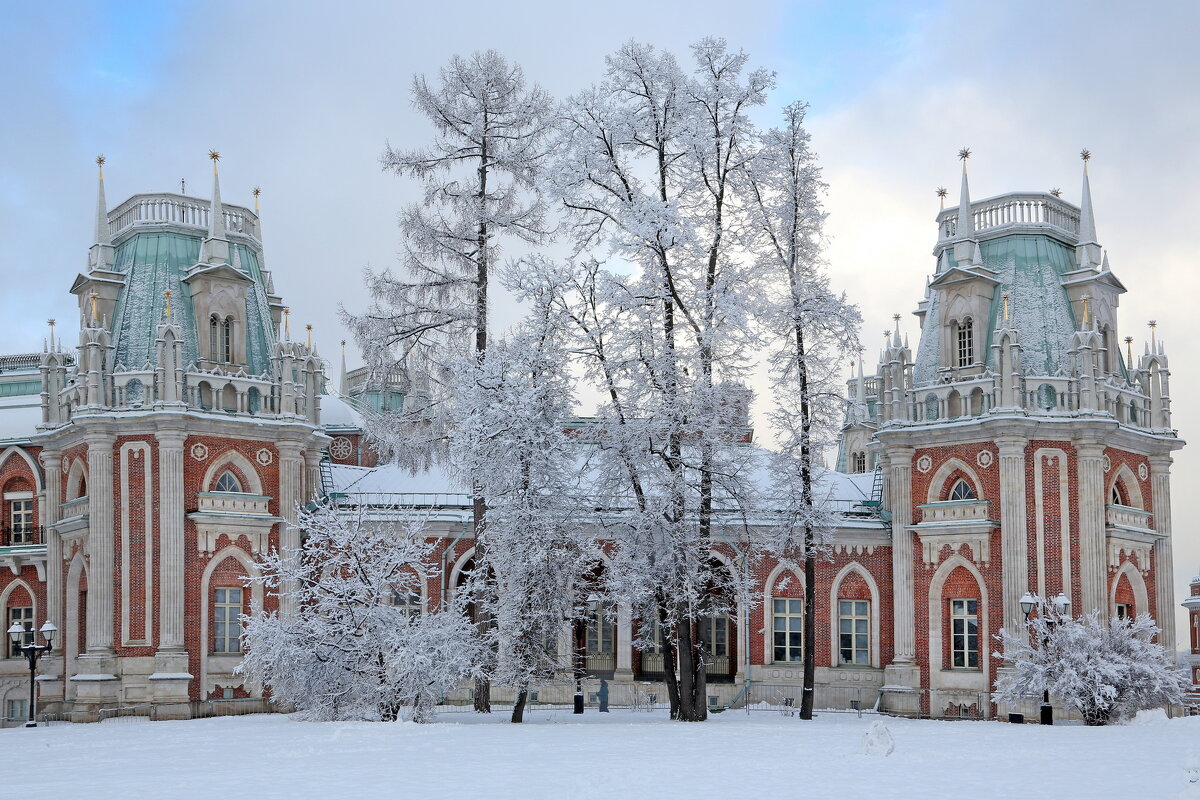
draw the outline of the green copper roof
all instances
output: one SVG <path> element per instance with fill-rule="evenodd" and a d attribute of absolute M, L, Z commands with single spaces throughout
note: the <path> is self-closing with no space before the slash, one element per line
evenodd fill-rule
<path fill-rule="evenodd" d="M 157 329 L 164 319 L 166 289 L 172 292 L 172 321 L 183 330 L 184 364 L 191 364 L 199 359 L 198 333 L 188 286 L 183 279 L 198 260 L 202 240 L 198 237 L 170 232 L 137 233 L 116 248 L 113 270 L 126 274 L 125 285 L 117 299 L 112 327 L 115 350 L 114 363 L 130 370 L 137 370 L 155 362 Z M 273 328 L 257 254 L 247 245 L 230 243 L 232 265 L 255 281 L 248 293 L 246 315 L 248 374 L 261 374 L 268 371 Z"/>
<path fill-rule="evenodd" d="M 1038 235 L 1011 235 L 980 242 L 980 252 L 984 266 L 991 270 L 999 283 L 993 297 L 983 345 L 986 365 L 995 369 L 993 352 L 991 348 L 993 332 L 1002 325 L 1002 295 L 1010 294 L 1010 317 L 1008 325 L 1018 331 L 1022 352 L 1022 367 L 1027 374 L 1052 375 L 1066 365 L 1064 358 L 1077 325 L 1068 295 L 1061 282 L 1065 274 L 1077 268 L 1074 248 L 1048 236 Z M 936 330 L 943 324 L 938 293 L 931 296 L 919 347 L 915 357 L 914 380 L 918 386 L 936 381 L 940 355 L 941 338 Z M 949 269 L 957 265 L 949 247 L 945 254 Z"/>

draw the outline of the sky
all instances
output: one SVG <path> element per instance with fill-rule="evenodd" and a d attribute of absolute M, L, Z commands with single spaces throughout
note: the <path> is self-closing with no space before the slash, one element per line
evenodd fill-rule
<path fill-rule="evenodd" d="M 367 301 L 361 270 L 394 266 L 399 245 L 396 214 L 417 196 L 413 184 L 382 172 L 379 158 L 387 142 L 404 147 L 424 144 L 432 132 L 409 103 L 408 86 L 414 73 L 433 73 L 453 54 L 494 47 L 522 65 L 528 77 L 563 98 L 599 79 L 605 55 L 633 37 L 685 56 L 688 44 L 717 34 L 777 73 L 778 87 L 758 119 L 768 125 L 791 100 L 810 102 L 809 126 L 828 181 L 828 253 L 833 279 L 863 309 L 865 343 L 875 343 L 900 312 L 902 330 L 917 338 L 914 309 L 933 266 L 938 185 L 957 190 L 960 147 L 971 147 L 971 189 L 975 199 L 1012 191 L 1062 189 L 1066 200 L 1079 203 L 1082 147 L 1093 152 L 1090 171 L 1099 238 L 1128 294 L 1122 298 L 1118 334 L 1133 336 L 1139 352 L 1154 318 L 1171 360 L 1174 422 L 1184 439 L 1200 429 L 1200 365 L 1191 322 L 1199 280 L 1195 260 L 1200 162 L 1195 142 L 1200 123 L 1199 3 L 1031 2 L 719 2 L 493 3 L 165 1 L 10 4 L 0 27 L 0 271 L 1 353 L 40 350 L 48 319 L 76 320 L 75 299 L 66 290 L 85 265 L 94 219 L 96 154 L 103 153 L 109 206 L 137 192 L 179 191 L 209 196 L 209 149 L 220 150 L 224 201 L 252 206 L 251 188 L 260 185 L 266 263 L 297 324 L 312 323 L 318 349 L 335 360 L 342 331 L 337 308 L 362 309 Z M 1173 484 L 1177 598 L 1200 568 L 1199 509 L 1186 502 L 1200 478 L 1199 445 L 1177 453 Z"/>

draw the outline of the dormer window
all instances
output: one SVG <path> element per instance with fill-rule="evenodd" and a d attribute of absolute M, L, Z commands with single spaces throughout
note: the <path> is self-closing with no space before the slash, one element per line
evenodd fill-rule
<path fill-rule="evenodd" d="M 229 364 L 233 362 L 233 317 L 229 316 L 222 319 L 214 313 L 210 318 L 210 354 L 213 361 Z"/>
<path fill-rule="evenodd" d="M 218 478 L 214 486 L 213 491 L 219 492 L 238 493 L 242 493 L 243 491 L 241 484 L 237 477 L 229 470 L 225 470 Z"/>
<path fill-rule="evenodd" d="M 969 317 L 956 325 L 956 351 L 957 367 L 962 368 L 970 367 L 975 361 L 973 348 L 972 321 Z"/>
<path fill-rule="evenodd" d="M 950 501 L 955 501 L 976 500 L 977 498 L 974 489 L 964 480 L 960 478 L 955 482 L 951 488 L 949 498 Z"/>

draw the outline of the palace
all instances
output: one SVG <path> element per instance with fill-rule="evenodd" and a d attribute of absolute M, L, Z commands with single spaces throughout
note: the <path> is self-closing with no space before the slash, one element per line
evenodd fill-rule
<path fill-rule="evenodd" d="M 920 339 L 913 350 L 895 320 L 873 376 L 857 371 L 836 464 L 820 480 L 840 519 L 830 558 L 819 563 L 817 607 L 803 608 L 803 576 L 770 563 L 757 574 L 754 601 L 732 598 L 735 613 L 711 617 L 700 628 L 710 659 L 710 693 L 721 705 L 748 701 L 747 687 L 767 685 L 798 697 L 803 647 L 815 648 L 819 704 L 856 701 L 900 712 L 996 714 L 987 696 L 998 672 L 991 636 L 1023 628 L 1022 596 L 1065 597 L 1075 612 L 1099 609 L 1110 615 L 1153 614 L 1162 626 L 1161 643 L 1174 652 L 1170 495 L 1171 453 L 1184 445 L 1171 427 L 1168 359 L 1155 339 L 1136 360 L 1118 334 L 1117 306 L 1124 290 L 1098 243 L 1086 168 L 1079 207 L 1048 193 L 1014 193 L 971 202 L 964 160 L 960 204 L 938 214 L 934 272 L 916 309 Z M 239 618 L 255 598 L 274 609 L 278 601 L 243 580 L 264 548 L 298 546 L 301 534 L 289 526 L 299 505 L 323 494 L 346 504 L 400 503 L 428 507 L 442 569 L 423 589 L 421 602 L 434 608 L 455 590 L 473 555 L 470 498 L 435 471 L 414 476 L 376 461 L 363 432 L 362 411 L 396 408 L 405 401 L 402 383 L 380 388 L 358 369 L 327 389 L 325 363 L 308 340 L 296 342 L 263 254 L 257 212 L 221 202 L 216 160 L 210 200 L 174 194 L 137 194 L 109 211 L 101 171 L 94 238 L 86 268 L 69 289 L 79 300 L 78 345 L 68 348 L 52 328 L 43 353 L 0 356 L 0 602 L 6 624 L 53 621 L 61 640 L 38 667 L 42 710 L 92 710 L 119 705 L 154 706 L 157 718 L 186 717 L 200 700 L 259 696 L 261 690 L 233 672 L 240 659 Z M 596 609 L 581 631 L 564 633 L 562 647 L 579 649 L 589 676 L 651 683 L 662 679 L 662 653 L 633 647 L 640 623 L 625 609 Z M 6 641 L 0 665 L 0 718 L 24 717 L 29 675 Z M 817 642 L 801 641 L 805 611 L 817 615 Z M 1200 626 L 1200 580 L 1187 603 Z M 731 563 L 738 555 L 733 541 L 714 557 Z M 1200 643 L 1193 634 L 1193 661 L 1200 672 Z"/>

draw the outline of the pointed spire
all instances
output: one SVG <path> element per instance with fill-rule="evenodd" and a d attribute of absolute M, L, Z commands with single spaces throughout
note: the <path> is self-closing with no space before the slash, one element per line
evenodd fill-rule
<path fill-rule="evenodd" d="M 213 163 L 213 185 L 210 217 L 209 238 L 217 239 L 225 237 L 226 230 L 220 193 L 218 165 L 220 154 L 214 150 L 210 150 L 209 157 Z"/>
<path fill-rule="evenodd" d="M 346 365 L 346 340 L 342 339 L 340 343 L 341 345 L 341 360 L 339 382 L 339 394 L 343 397 L 348 396 L 347 363 Z M 861 382 L 861 362 L 859 374 Z"/>
<path fill-rule="evenodd" d="M 261 194 L 261 188 L 257 186 L 252 189 L 252 194 L 254 198 L 254 206 L 256 215 L 258 215 L 260 211 L 259 198 Z"/>
<path fill-rule="evenodd" d="M 969 148 L 963 148 L 959 153 L 959 157 L 962 162 L 962 171 L 958 215 L 957 238 L 969 238 L 974 234 L 973 221 L 970 209 L 970 201 L 967 168 L 967 160 L 971 154 Z"/>
<path fill-rule="evenodd" d="M 1108 256 L 1106 250 L 1103 251 L 1101 270 L 1103 272 L 1111 272 Z"/>
<path fill-rule="evenodd" d="M 1084 167 L 1077 252 L 1077 257 L 1081 267 L 1089 267 L 1097 265 L 1101 259 L 1101 253 L 1096 234 L 1096 230 L 1088 169 L 1088 163 L 1091 157 L 1090 150 L 1084 149 L 1080 154 Z"/>
<path fill-rule="evenodd" d="M 971 261 L 972 265 L 979 266 L 983 264 L 980 244 L 976 241 L 974 244 Z"/>
<path fill-rule="evenodd" d="M 901 314 L 894 314 L 893 319 L 894 323 L 893 328 L 893 333 L 892 346 L 898 349 L 901 345 L 899 325 L 901 317 Z"/>
<path fill-rule="evenodd" d="M 111 240 L 107 215 L 107 208 L 105 196 L 103 166 L 106 160 L 102 154 L 97 156 L 96 163 L 98 167 L 98 191 L 95 222 L 94 243 L 102 245 L 111 245 Z"/>

